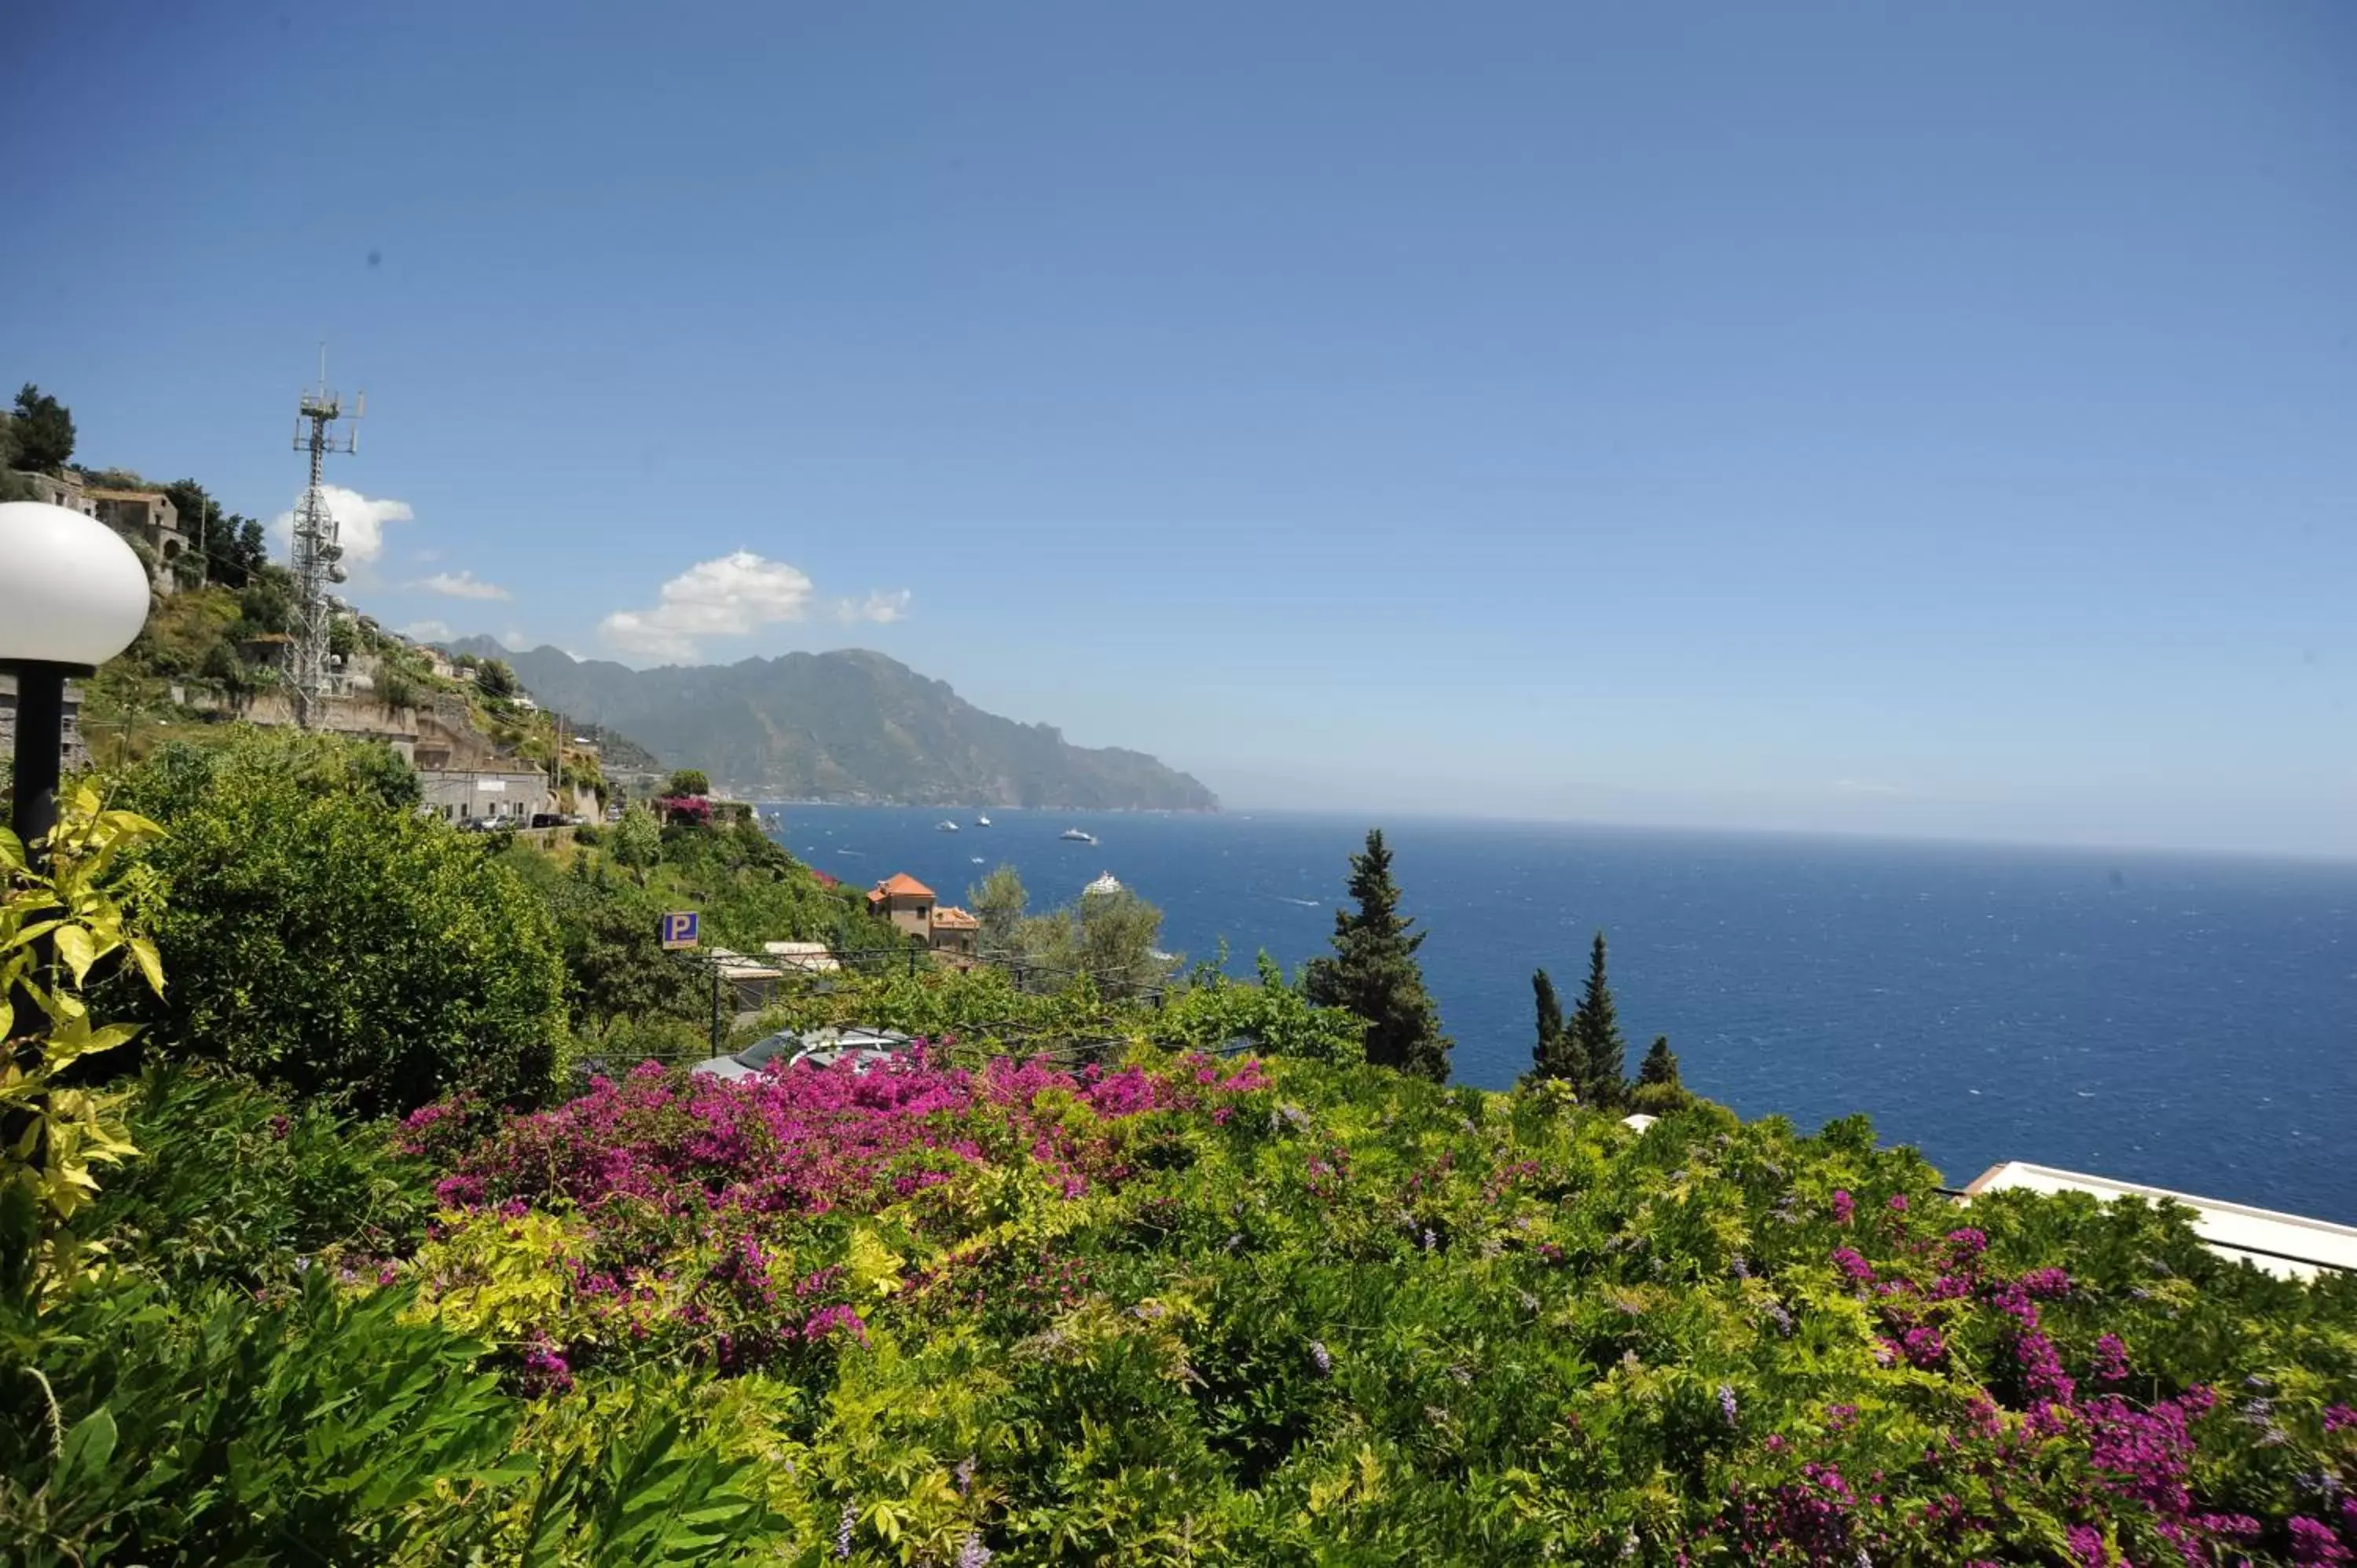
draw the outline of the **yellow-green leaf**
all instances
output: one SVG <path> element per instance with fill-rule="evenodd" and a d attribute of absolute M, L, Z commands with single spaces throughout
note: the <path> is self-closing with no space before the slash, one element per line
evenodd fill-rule
<path fill-rule="evenodd" d="M 158 952 L 152 941 L 143 937 L 134 937 L 128 940 L 128 947 L 141 972 L 153 992 L 160 996 L 165 992 L 165 977 Z"/>
<path fill-rule="evenodd" d="M 97 955 L 96 945 L 88 929 L 76 923 L 58 926 L 54 939 L 57 954 L 71 972 L 77 984 L 81 983 Z"/>

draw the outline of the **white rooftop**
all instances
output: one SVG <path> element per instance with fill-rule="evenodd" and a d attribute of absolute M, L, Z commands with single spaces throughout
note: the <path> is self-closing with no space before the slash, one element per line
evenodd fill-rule
<path fill-rule="evenodd" d="M 724 977 L 732 981 L 772 980 L 785 978 L 782 970 L 768 966 L 726 948 L 714 946 L 704 949 L 705 954 Z"/>
<path fill-rule="evenodd" d="M 780 967 L 808 972 L 830 972 L 839 971 L 841 964 L 834 956 L 827 943 L 819 941 L 768 941 L 763 944 L 764 952 L 779 961 Z"/>
<path fill-rule="evenodd" d="M 2192 1230 L 2214 1251 L 2229 1259 L 2247 1261 L 2263 1271 L 2284 1277 L 2310 1279 L 2325 1265 L 2357 1271 L 2357 1228 L 2150 1187 L 2020 1162 L 2004 1162 L 1986 1171 L 1964 1189 L 1967 1195 L 2009 1188 L 2044 1193 L 2085 1192 L 2105 1201 L 2133 1196 L 2150 1200 L 2170 1198 L 2195 1210 Z"/>

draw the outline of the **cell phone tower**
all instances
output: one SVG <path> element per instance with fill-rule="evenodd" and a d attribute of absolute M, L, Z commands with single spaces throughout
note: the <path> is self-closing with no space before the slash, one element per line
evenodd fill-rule
<path fill-rule="evenodd" d="M 365 395 L 360 393 L 349 415 L 327 381 L 327 350 L 322 345 L 318 386 L 300 394 L 293 447 L 309 454 L 308 483 L 297 509 L 293 532 L 293 572 L 297 585 L 292 684 L 296 720 L 306 730 L 317 726 L 329 692 L 329 634 L 335 609 L 329 588 L 347 580 L 338 527 L 323 489 L 323 458 L 329 453 L 356 454 L 358 431 L 349 424 L 364 415 Z M 348 422 L 341 434 L 335 427 L 339 420 Z"/>

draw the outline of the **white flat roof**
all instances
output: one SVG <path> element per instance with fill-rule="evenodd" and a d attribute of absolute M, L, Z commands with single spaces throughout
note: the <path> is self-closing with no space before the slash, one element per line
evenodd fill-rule
<path fill-rule="evenodd" d="M 784 978 L 783 971 L 764 965 L 727 948 L 714 946 L 704 950 L 705 955 L 725 978 L 734 981 L 744 981 Z"/>
<path fill-rule="evenodd" d="M 2170 1198 L 2196 1211 L 2190 1228 L 2212 1251 L 2231 1260 L 2247 1261 L 2263 1271 L 2287 1278 L 2313 1278 L 2322 1265 L 2357 1271 L 2357 1228 L 2166 1189 L 2021 1162 L 2005 1162 L 1989 1168 L 1964 1188 L 1967 1195 L 2008 1188 L 2047 1193 L 2082 1191 L 2106 1201 L 2132 1196 L 2150 1200 Z"/>
<path fill-rule="evenodd" d="M 814 941 L 770 941 L 763 944 L 765 953 L 780 961 L 781 966 L 806 972 L 837 972 L 841 966 L 826 943 Z"/>

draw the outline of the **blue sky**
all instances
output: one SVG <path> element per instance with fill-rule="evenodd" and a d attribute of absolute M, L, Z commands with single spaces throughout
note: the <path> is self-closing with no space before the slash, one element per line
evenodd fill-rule
<path fill-rule="evenodd" d="M 3 376 L 36 380 L 75 409 L 86 461 L 202 478 L 232 508 L 275 515 L 300 489 L 291 403 L 328 338 L 338 382 L 369 390 L 361 454 L 335 467 L 359 534 L 377 536 L 354 597 L 392 623 L 511 634 L 633 663 L 869 645 L 948 681 L 984 707 L 1161 754 L 1238 802 L 2357 854 L 2357 8 L 2340 4 L 1264 5 L 166 7 L 33 0 L 4 69 L 17 124 L 51 126 L 16 160 Z"/>

